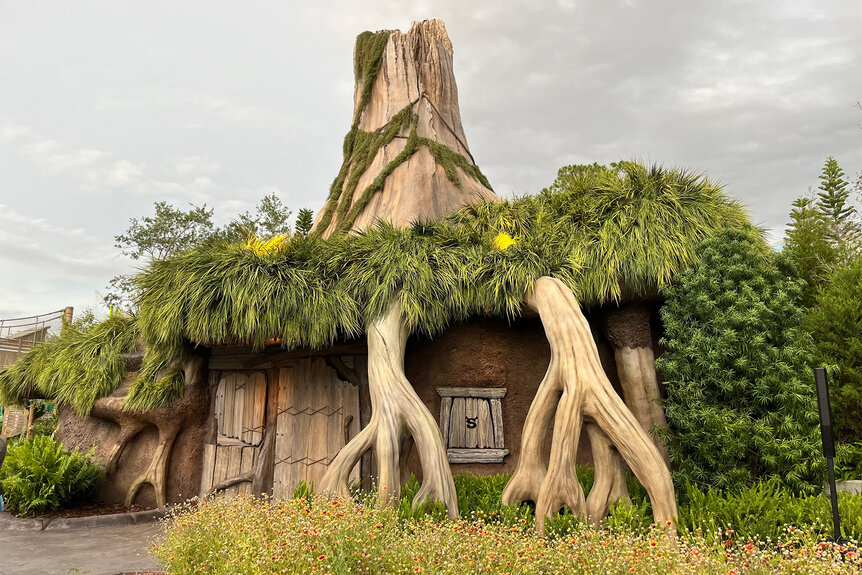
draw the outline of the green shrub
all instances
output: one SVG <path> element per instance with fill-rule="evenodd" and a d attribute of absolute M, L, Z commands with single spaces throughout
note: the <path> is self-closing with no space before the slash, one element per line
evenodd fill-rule
<path fill-rule="evenodd" d="M 0 470 L 0 482 L 6 503 L 10 510 L 23 515 L 34 515 L 55 510 L 92 499 L 95 493 L 95 485 L 100 473 L 99 467 L 91 462 L 94 449 L 87 453 L 66 450 L 51 436 L 45 435 L 19 442 L 10 447 Z"/>
<path fill-rule="evenodd" d="M 807 496 L 795 496 L 775 483 L 758 483 L 730 495 L 711 489 L 704 492 L 694 486 L 689 486 L 688 503 L 679 507 L 678 525 L 680 530 L 722 533 L 731 530 L 739 538 L 781 539 L 789 526 L 807 529 L 826 537 L 832 535 L 832 520 L 830 499 L 825 495 Z M 857 540 L 862 539 L 862 496 L 839 493 L 839 508 L 843 536 Z"/>
<path fill-rule="evenodd" d="M 702 490 L 690 484 L 677 491 L 677 497 L 683 502 L 678 505 L 678 530 L 693 535 L 699 531 L 710 536 L 726 536 L 726 530 L 733 530 L 734 537 L 777 541 L 786 538 L 789 526 L 825 536 L 832 536 L 831 508 L 829 498 L 821 493 L 815 496 L 798 496 L 776 482 L 758 482 L 731 493 L 713 489 Z M 511 474 L 488 475 L 458 474 L 454 478 L 461 516 L 467 520 L 513 527 L 526 531 L 532 530 L 535 524 L 534 507 L 528 504 L 505 506 L 501 503 L 502 492 Z M 603 526 L 613 531 L 645 534 L 651 529 L 653 520 L 651 506 L 646 490 L 632 474 L 627 472 L 627 481 L 631 502 L 621 501 L 612 506 Z M 417 511 L 411 508 L 412 500 L 421 485 L 412 475 L 404 487 L 396 511 L 400 523 L 425 520 L 444 523 L 448 520 L 445 506 L 437 502 L 422 505 Z M 839 506 L 844 537 L 862 540 L 862 496 L 840 493 Z M 582 529 L 586 523 L 565 508 L 562 513 L 546 521 L 546 533 L 552 537 L 562 537 Z M 580 465 L 577 470 L 580 482 L 587 496 L 593 483 L 593 467 Z M 314 503 L 313 491 L 301 482 L 293 494 L 295 499 L 302 499 L 310 505 Z M 356 493 L 355 499 L 365 505 L 373 505 L 374 493 Z"/>
<path fill-rule="evenodd" d="M 815 344 L 817 364 L 837 367 L 830 371 L 830 395 L 836 436 L 839 441 L 850 443 L 862 441 L 862 351 L 862 257 L 858 257 L 855 261 L 837 268 L 822 287 L 816 293 L 815 303 L 807 313 L 804 326 L 810 332 Z"/>
<path fill-rule="evenodd" d="M 855 480 L 862 479 L 862 442 L 851 444 L 838 444 L 836 450 L 835 466 L 836 480 L 840 481 Z"/>
<path fill-rule="evenodd" d="M 667 335 L 661 341 L 668 351 L 655 363 L 663 374 L 668 396 L 664 404 L 669 426 L 661 431 L 676 469 L 674 477 L 678 491 L 683 492 L 686 481 L 703 489 L 737 490 L 762 480 L 777 481 L 796 493 L 814 494 L 821 490 L 824 467 L 817 432 L 818 415 L 810 362 L 814 351 L 809 337 L 801 329 L 803 314 L 800 301 L 802 283 L 785 257 L 773 251 L 753 228 L 745 231 L 725 230 L 698 245 L 699 262 L 678 276 L 673 285 L 663 290 L 667 300 L 661 313 Z"/>

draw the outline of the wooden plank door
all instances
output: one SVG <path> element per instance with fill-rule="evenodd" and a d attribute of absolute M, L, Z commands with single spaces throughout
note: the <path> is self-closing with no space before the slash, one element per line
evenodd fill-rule
<path fill-rule="evenodd" d="M 322 357 L 297 360 L 279 370 L 279 400 L 275 452 L 273 491 L 274 497 L 291 498 L 295 489 L 303 480 L 308 485 L 318 483 L 332 460 L 340 450 L 359 430 L 359 401 L 358 388 L 338 378 L 336 371 L 329 366 Z M 359 480 L 358 465 L 351 474 L 351 480 Z"/>
<path fill-rule="evenodd" d="M 206 494 L 214 485 L 252 470 L 254 463 L 259 452 L 265 427 L 265 414 L 267 391 L 267 378 L 265 373 L 257 371 L 223 371 L 220 376 L 215 393 L 214 410 L 213 416 L 216 421 L 217 437 L 215 445 L 206 446 L 202 473 L 201 492 Z M 242 483 L 224 490 L 226 494 L 242 495 L 251 493 L 251 483 Z"/>

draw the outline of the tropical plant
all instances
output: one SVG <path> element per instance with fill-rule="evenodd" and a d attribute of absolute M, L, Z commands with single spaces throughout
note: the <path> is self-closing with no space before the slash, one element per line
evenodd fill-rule
<path fill-rule="evenodd" d="M 0 470 L 0 482 L 8 508 L 22 515 L 32 515 L 55 510 L 91 499 L 95 496 L 95 484 L 100 474 L 100 468 L 90 461 L 95 449 L 83 454 L 77 450 L 68 451 L 50 435 L 38 435 L 29 440 L 19 442 L 9 448 L 6 458 Z"/>
<path fill-rule="evenodd" d="M 818 209 L 829 224 L 830 239 L 837 244 L 849 245 L 855 242 L 859 233 L 859 224 L 855 208 L 849 201 L 850 197 L 849 183 L 844 177 L 844 173 L 833 156 L 829 156 L 825 162 L 820 178 L 818 198 Z"/>
<path fill-rule="evenodd" d="M 840 444 L 836 446 L 835 471 L 837 481 L 846 481 L 862 479 L 862 442 Z"/>
<path fill-rule="evenodd" d="M 698 246 L 699 263 L 679 275 L 675 283 L 662 289 L 667 299 L 661 313 L 667 335 L 661 340 L 667 351 L 656 364 L 664 376 L 668 396 L 664 403 L 669 427 L 663 431 L 675 469 L 674 476 L 679 489 L 688 482 L 703 489 L 735 490 L 762 480 L 774 481 L 799 493 L 813 493 L 821 489 L 823 464 L 817 433 L 818 416 L 810 364 L 813 350 L 809 337 L 802 331 L 801 284 L 783 256 L 770 249 L 755 229 L 724 231 Z"/>

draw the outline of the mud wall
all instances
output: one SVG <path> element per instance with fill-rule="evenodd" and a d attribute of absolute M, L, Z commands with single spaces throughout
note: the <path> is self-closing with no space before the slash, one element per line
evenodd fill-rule
<path fill-rule="evenodd" d="M 436 391 L 436 387 L 506 387 L 508 393 L 502 401 L 505 446 L 510 452 L 501 464 L 452 464 L 453 473 L 497 474 L 513 471 L 519 456 L 522 429 L 529 408 L 548 367 L 550 359 L 550 349 L 539 318 L 525 318 L 512 323 L 499 319 L 477 318 L 456 324 L 432 339 L 415 336 L 408 342 L 405 361 L 406 375 L 434 417 L 440 417 L 440 398 Z M 606 373 L 613 384 L 618 388 L 618 379 L 610 346 L 597 330 L 592 330 Z M 578 455 L 579 463 L 591 463 L 589 443 L 582 439 Z M 410 468 L 417 476 L 421 476 L 421 468 L 415 452 L 411 456 Z M 592 326 L 599 326 L 597 312 L 588 318 Z M 549 455 L 551 431 L 546 439 L 545 458 Z"/>
<path fill-rule="evenodd" d="M 170 463 L 167 485 L 167 503 L 177 503 L 198 494 L 201 474 L 204 427 L 202 423 L 190 425 L 181 431 L 176 441 Z M 112 477 L 101 476 L 97 485 L 97 498 L 106 503 L 122 503 L 130 486 L 149 466 L 158 443 L 158 433 L 155 426 L 149 426 L 128 445 L 120 459 L 116 474 Z M 104 463 L 119 434 L 119 426 L 112 422 L 91 417 L 79 417 L 70 408 L 60 407 L 58 411 L 58 428 L 56 436 L 68 449 L 78 448 L 84 452 L 96 446 L 95 461 Z M 133 503 L 148 507 L 155 506 L 155 495 L 152 487 L 147 483 L 137 495 Z"/>

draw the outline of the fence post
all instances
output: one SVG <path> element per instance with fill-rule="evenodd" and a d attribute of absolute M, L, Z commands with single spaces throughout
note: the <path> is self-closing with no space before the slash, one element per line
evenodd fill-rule
<path fill-rule="evenodd" d="M 32 436 L 32 431 L 34 422 L 35 402 L 34 400 L 30 400 L 29 405 L 29 411 L 27 427 L 26 434 L 26 439 L 30 439 Z"/>

